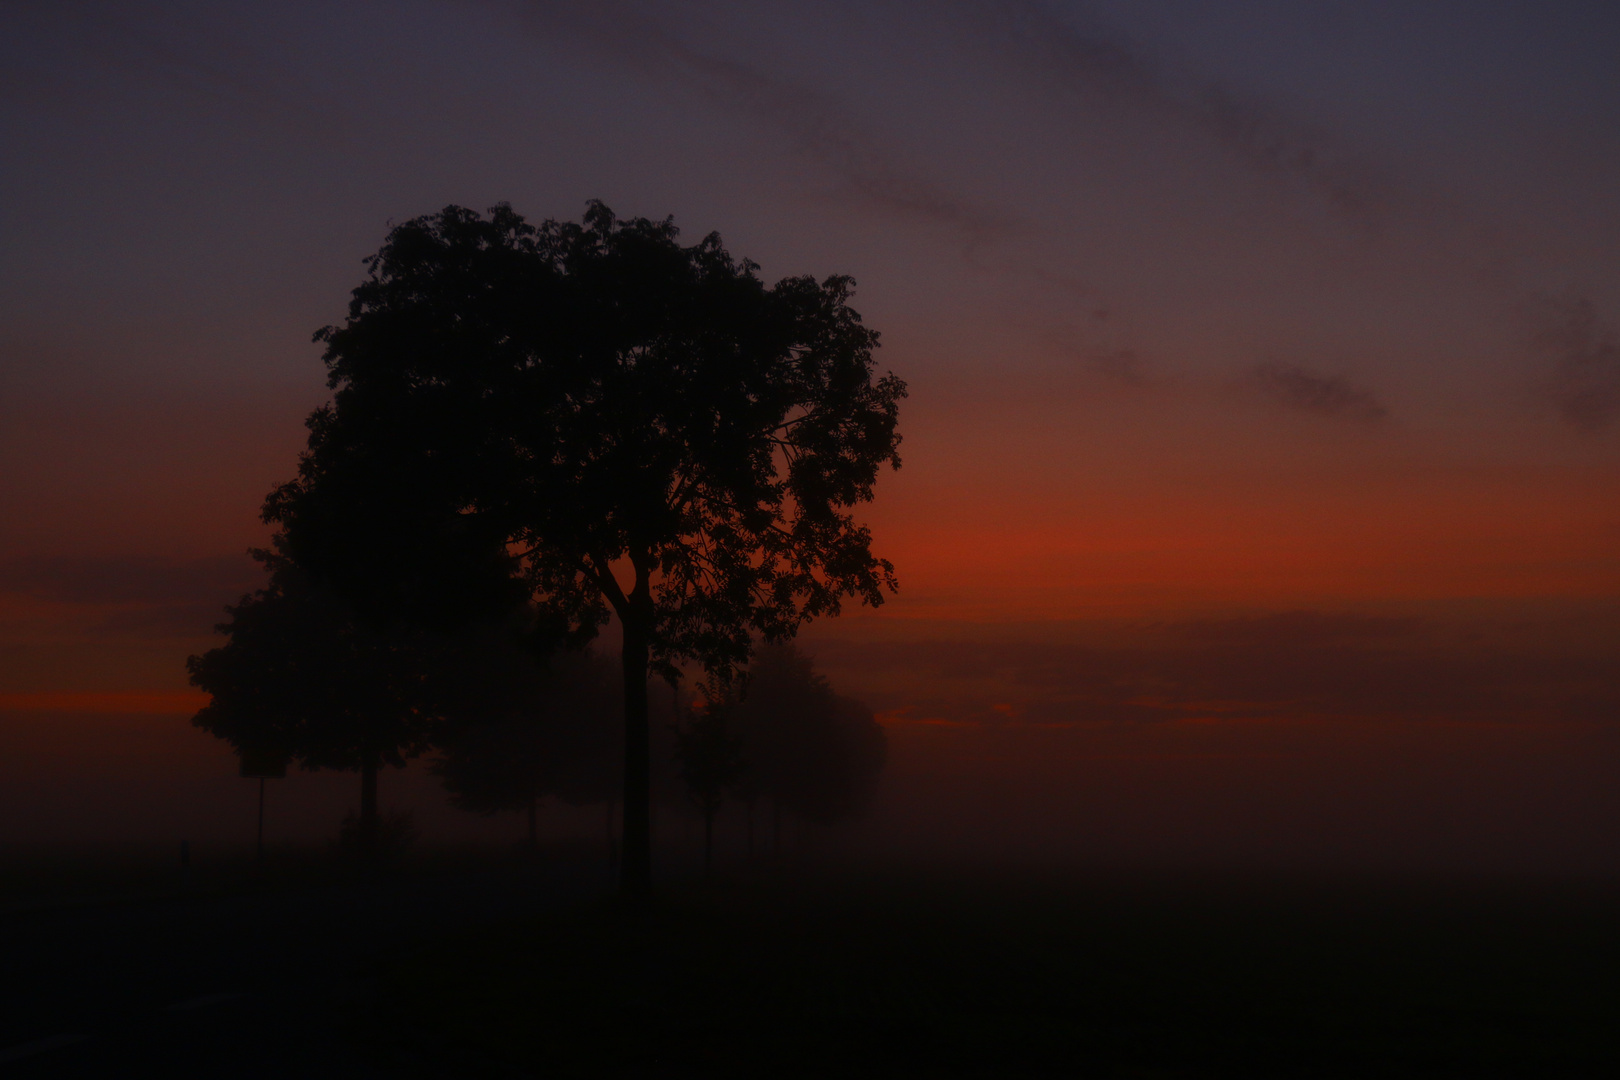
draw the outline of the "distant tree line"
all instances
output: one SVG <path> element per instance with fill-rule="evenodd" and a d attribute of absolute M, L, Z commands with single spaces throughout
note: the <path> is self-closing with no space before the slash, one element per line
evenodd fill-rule
<path fill-rule="evenodd" d="M 899 467 L 897 419 L 905 384 L 874 369 L 877 336 L 850 306 L 851 279 L 794 277 L 766 286 L 752 262 L 733 260 L 715 233 L 684 247 L 672 220 L 621 219 L 594 201 L 582 221 L 531 224 L 504 204 L 483 215 L 455 206 L 394 228 L 353 294 L 346 323 L 318 331 L 334 399 L 313 413 L 297 477 L 271 491 L 262 514 L 276 529 L 271 550 L 259 553 L 270 582 L 231 610 L 225 646 L 190 661 L 193 682 L 214 696 L 196 722 L 243 749 L 284 754 L 308 767 L 358 769 L 363 784 L 356 833 L 364 850 L 376 845 L 378 771 L 429 751 L 457 803 L 480 812 L 535 809 L 544 798 L 586 800 L 617 781 L 623 812 L 623 889 L 640 896 L 650 887 L 652 733 L 647 680 L 656 673 L 675 685 L 695 665 L 712 691 L 687 711 L 676 738 L 681 773 L 708 822 L 727 798 L 811 817 L 831 821 L 858 808 L 882 759 L 880 733 L 867 712 L 834 694 L 792 651 L 764 651 L 750 667 L 756 644 L 787 642 L 808 619 L 839 613 L 844 599 L 879 605 L 896 578 L 850 510 L 870 499 L 881 466 Z M 606 707 L 607 671 L 581 651 L 612 615 L 620 629 L 616 710 Z M 600 733 L 616 712 L 616 738 Z"/>
<path fill-rule="evenodd" d="M 316 588 L 291 562 L 270 552 L 257 553 L 269 572 L 267 585 L 228 610 L 224 644 L 188 661 L 192 682 L 212 696 L 193 721 L 253 760 L 359 772 L 361 796 L 350 839 L 367 855 L 379 840 L 379 773 L 425 755 L 456 808 L 486 815 L 513 812 L 526 815 L 528 844 L 536 845 L 538 812 L 549 799 L 576 806 L 616 801 L 620 796 L 622 698 L 617 663 L 586 648 L 539 653 L 521 636 L 480 627 L 460 632 L 381 631 L 365 626 L 341 598 Z M 772 850 L 779 849 L 783 814 L 826 826 L 852 818 L 866 806 L 885 760 L 884 732 L 863 704 L 840 695 L 790 643 L 759 647 L 742 678 L 710 681 L 671 725 L 675 774 L 705 823 L 705 866 L 711 862 L 714 818 L 727 802 L 738 802 L 746 814 L 748 854 L 756 854 L 756 810 L 769 809 Z"/>
<path fill-rule="evenodd" d="M 886 758 L 886 738 L 870 710 L 859 701 L 835 694 L 830 684 L 790 643 L 758 649 L 745 679 L 737 684 L 712 684 L 676 729 L 676 755 L 689 797 L 705 820 L 705 868 L 712 862 L 714 819 L 727 800 L 736 800 L 745 810 L 748 854 L 756 852 L 756 811 L 763 802 L 770 810 L 772 851 L 780 850 L 782 816 L 787 813 L 825 826 L 853 817 L 865 808 Z"/>

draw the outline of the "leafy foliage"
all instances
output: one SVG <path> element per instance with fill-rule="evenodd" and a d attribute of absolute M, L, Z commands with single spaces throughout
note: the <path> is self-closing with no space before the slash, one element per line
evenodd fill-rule
<path fill-rule="evenodd" d="M 782 639 L 808 618 L 837 613 L 846 596 L 876 605 L 894 585 L 893 566 L 871 554 L 869 533 L 847 510 L 871 497 L 880 465 L 898 465 L 897 405 L 906 388 L 893 374 L 874 379 L 875 334 L 849 306 L 851 279 L 792 277 L 767 287 L 751 262 L 732 260 L 715 234 L 684 247 L 671 220 L 619 219 L 593 201 L 582 223 L 548 221 L 535 227 L 504 204 L 485 216 L 457 206 L 395 227 L 354 294 L 346 323 L 319 331 L 335 401 L 315 414 L 299 476 L 270 495 L 264 517 L 282 526 L 291 553 L 370 611 L 400 609 L 400 596 L 438 618 L 454 617 L 456 603 L 499 603 L 498 591 L 460 588 L 448 575 L 478 573 L 508 556 L 517 561 L 552 630 L 578 641 L 593 634 L 611 608 L 645 632 L 655 667 L 672 679 L 682 659 L 725 671 L 746 659 L 752 634 Z"/>
<path fill-rule="evenodd" d="M 192 721 L 246 754 L 295 760 L 308 769 L 354 769 L 367 763 L 400 765 L 424 749 L 432 718 L 427 706 L 427 641 L 419 634 L 380 631 L 359 620 L 349 602 L 317 586 L 293 563 L 272 551 L 254 552 L 270 573 L 268 584 L 228 609 L 229 621 L 219 627 L 228 643 L 187 660 L 191 683 L 213 696 Z"/>

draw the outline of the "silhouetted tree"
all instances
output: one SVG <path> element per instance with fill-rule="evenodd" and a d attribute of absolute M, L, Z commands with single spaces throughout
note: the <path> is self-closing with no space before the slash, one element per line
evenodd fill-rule
<path fill-rule="evenodd" d="M 616 666 L 586 652 L 560 652 L 542 667 L 524 650 L 512 654 L 507 675 L 515 691 L 484 700 L 480 709 L 464 711 L 452 710 L 432 738 L 438 755 L 432 766 L 458 808 L 488 815 L 510 811 L 526 811 L 530 846 L 537 844 L 537 811 L 540 801 L 552 796 L 574 805 L 608 800 L 617 774 L 615 754 L 618 749 L 615 727 L 622 695 L 617 692 Z"/>
<path fill-rule="evenodd" d="M 830 709 L 817 721 L 788 729 L 783 740 L 791 750 L 780 758 L 793 766 L 779 771 L 775 788 L 782 808 L 823 826 L 858 817 L 870 802 L 887 756 L 887 739 L 869 707 L 855 699 L 834 694 Z"/>
<path fill-rule="evenodd" d="M 830 824 L 855 816 L 867 805 L 886 759 L 886 737 L 869 709 L 858 701 L 836 694 L 825 677 L 815 672 L 812 661 L 787 643 L 759 648 L 755 654 L 734 716 L 750 768 L 738 787 L 741 797 L 764 796 L 771 800 L 778 847 L 781 815 L 784 810 L 819 824 Z"/>
<path fill-rule="evenodd" d="M 713 686 L 705 697 L 689 706 L 683 721 L 675 727 L 675 755 L 679 765 L 679 774 L 689 798 L 704 818 L 704 874 L 712 870 L 713 825 L 731 787 L 742 775 L 745 768 L 741 740 L 731 729 L 730 716 L 733 703 L 718 686 Z"/>
<path fill-rule="evenodd" d="M 460 566 L 482 584 L 482 568 L 516 557 L 525 585 L 558 634 L 587 640 L 613 611 L 621 623 L 624 694 L 624 887 L 639 895 L 650 887 L 650 762 L 647 681 L 650 671 L 674 680 L 683 660 L 723 674 L 749 657 L 751 637 L 788 638 L 809 618 L 837 613 L 844 597 L 878 605 L 895 578 L 848 509 L 871 498 L 879 467 L 898 464 L 896 421 L 905 385 L 891 374 L 874 379 L 875 334 L 849 306 L 851 279 L 794 277 L 766 286 L 751 263 L 732 260 L 716 234 L 684 247 L 672 221 L 624 220 L 593 201 L 582 224 L 548 221 L 535 228 L 505 205 L 484 216 L 457 206 L 395 227 L 354 292 L 346 324 L 319 331 L 335 401 L 315 414 L 299 477 L 266 500 L 265 519 L 280 526 L 290 553 L 367 609 L 435 611 L 464 593 L 443 583 Z"/>
<path fill-rule="evenodd" d="M 267 585 L 227 609 L 229 620 L 217 628 L 229 638 L 226 644 L 187 660 L 191 683 L 213 697 L 195 716 L 192 723 L 229 742 L 244 757 L 296 760 L 305 769 L 356 769 L 362 777 L 357 839 L 369 855 L 377 838 L 377 783 L 381 766 L 400 766 L 424 749 L 431 717 L 423 710 L 428 651 L 420 634 L 383 633 L 361 622 L 347 601 L 314 585 L 309 576 L 280 554 L 260 550 L 254 553 L 270 573 Z"/>

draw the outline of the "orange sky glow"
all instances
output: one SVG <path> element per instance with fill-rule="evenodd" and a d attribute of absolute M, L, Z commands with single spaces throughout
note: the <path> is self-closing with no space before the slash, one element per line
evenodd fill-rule
<path fill-rule="evenodd" d="M 574 219 L 594 196 L 624 215 L 673 216 L 691 241 L 713 229 L 765 276 L 853 274 L 856 307 L 883 336 L 877 362 L 907 380 L 901 467 L 859 513 L 902 582 L 891 602 L 806 628 L 802 643 L 839 687 L 878 710 L 895 744 L 895 793 L 891 820 L 905 836 L 979 829 L 951 800 L 1037 809 L 1110 851 L 1104 820 L 1156 851 L 1191 851 L 1257 828 L 1278 853 L 1310 848 L 1299 815 L 1329 823 L 1342 853 L 1400 847 L 1400 807 L 1424 820 L 1410 857 L 1502 832 L 1528 852 L 1570 821 L 1620 812 L 1597 779 L 1620 755 L 1620 276 L 1614 254 L 1620 230 L 1620 25 L 1598 9 L 1466 6 L 939 3 L 927 11 L 887 0 L 862 7 L 776 4 L 769 20 L 743 6 L 619 5 L 519 18 L 517 5 L 422 5 L 396 18 L 366 8 L 217 5 L 188 19 L 146 10 L 115 26 L 41 8 L 0 39 L 8 160 L 0 299 L 0 726 L 34 754 L 11 778 L 63 806 L 127 757 L 203 794 L 230 762 L 185 722 L 201 700 L 186 684 L 185 657 L 210 647 L 223 607 L 259 580 L 245 550 L 268 541 L 259 502 L 295 469 L 306 415 L 329 397 L 312 331 L 338 319 L 389 224 L 454 203 Z M 1597 866 L 1614 829 L 1592 826 L 1566 855 Z M 55 819 L 1 796 L 34 830 Z"/>

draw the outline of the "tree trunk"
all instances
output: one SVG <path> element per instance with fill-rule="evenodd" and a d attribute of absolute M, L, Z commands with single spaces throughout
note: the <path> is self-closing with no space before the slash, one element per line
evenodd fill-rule
<path fill-rule="evenodd" d="M 622 655 L 625 702 L 625 738 L 621 888 L 625 895 L 641 899 L 651 892 L 650 724 L 647 679 L 649 656 L 648 628 L 637 616 L 622 619 L 624 636 Z"/>
<path fill-rule="evenodd" d="M 773 798 L 772 802 L 773 820 L 773 830 L 772 857 L 780 861 L 782 853 L 782 808 L 779 800 Z"/>
<path fill-rule="evenodd" d="M 753 862 L 755 855 L 755 841 L 754 816 L 755 800 L 751 799 L 745 802 L 746 814 L 746 852 L 748 861 Z"/>
<path fill-rule="evenodd" d="M 537 807 L 538 797 L 536 793 L 531 792 L 528 802 L 527 811 L 527 824 L 528 828 L 527 843 L 531 851 L 537 850 L 538 845 L 537 832 Z"/>
<path fill-rule="evenodd" d="M 264 860 L 264 826 L 265 804 L 265 778 L 261 775 L 259 783 L 258 814 L 256 852 L 256 862 L 262 864 Z"/>
<path fill-rule="evenodd" d="M 376 856 L 379 830 L 378 807 L 378 764 L 375 758 L 367 758 L 361 767 L 361 791 L 358 830 L 359 851 L 364 858 L 369 859 Z"/>
<path fill-rule="evenodd" d="M 704 813 L 704 876 L 709 878 L 712 868 L 713 832 L 715 809 L 706 809 Z"/>

